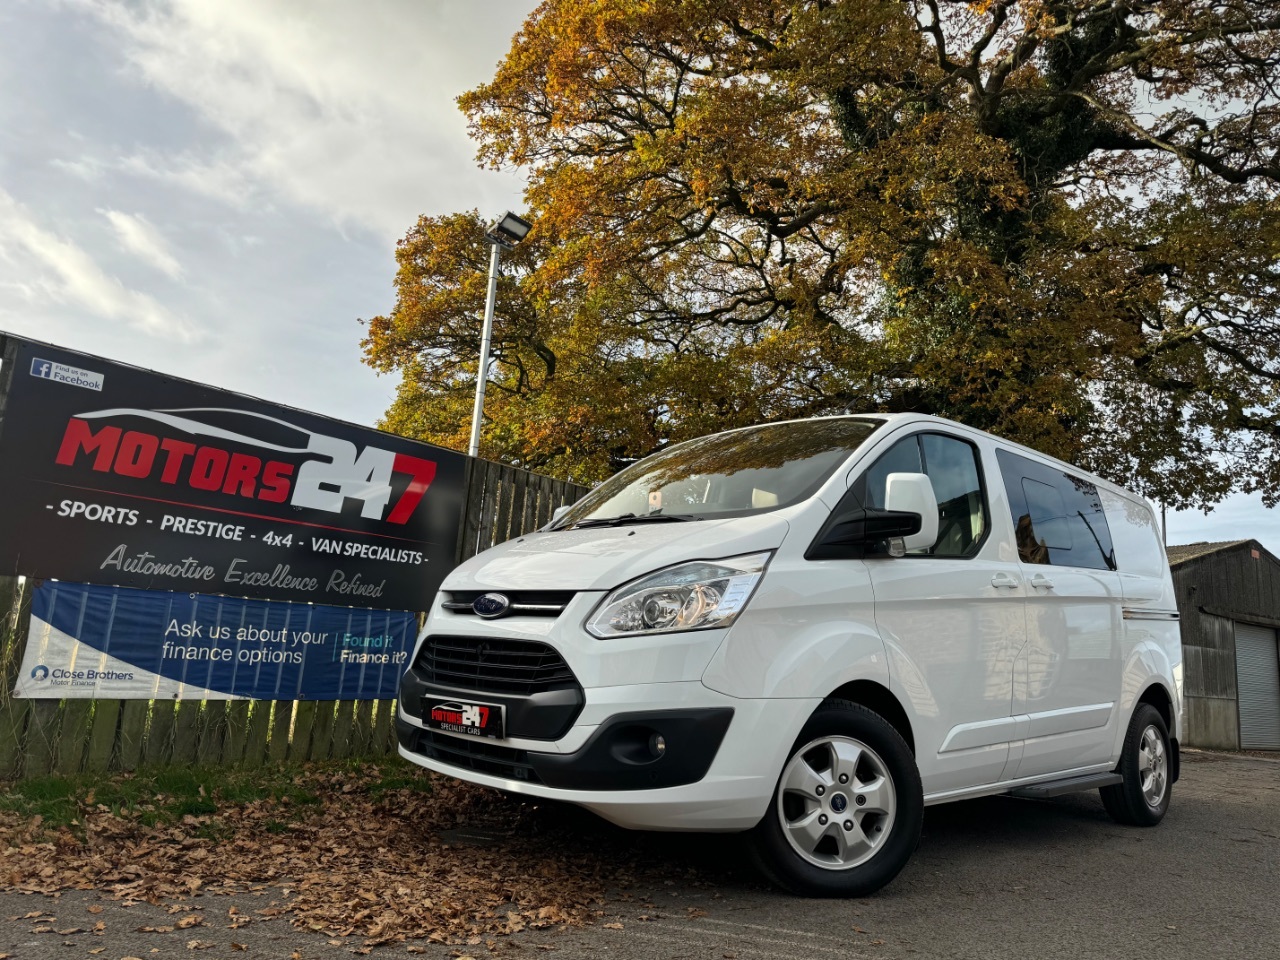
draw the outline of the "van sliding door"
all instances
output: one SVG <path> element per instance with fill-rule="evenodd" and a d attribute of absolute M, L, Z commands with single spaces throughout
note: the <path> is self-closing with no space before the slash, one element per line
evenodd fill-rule
<path fill-rule="evenodd" d="M 1115 564 L 1110 533 L 1097 487 L 1086 479 L 1002 449 L 997 454 L 1010 507 L 1022 574 L 1027 584 L 1027 642 L 1015 663 L 1012 710 L 1020 725 L 1005 779 L 1018 779 L 1097 765 L 1110 759 L 1115 738 L 1122 672 L 1122 588 Z"/>

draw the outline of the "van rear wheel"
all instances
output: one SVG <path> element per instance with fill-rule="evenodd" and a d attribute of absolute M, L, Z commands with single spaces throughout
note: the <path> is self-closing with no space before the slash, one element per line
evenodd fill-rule
<path fill-rule="evenodd" d="M 1172 783 L 1170 762 L 1171 754 L 1168 731 L 1161 713 L 1149 704 L 1140 702 L 1132 717 L 1125 738 L 1117 771 L 1123 779 L 1120 784 L 1101 788 L 1099 792 L 1105 808 L 1112 819 L 1121 824 L 1141 826 L 1154 826 L 1162 820 L 1170 804 Z"/>
<path fill-rule="evenodd" d="M 918 844 L 923 814 L 922 784 L 911 751 L 898 732 L 883 718 L 864 707 L 845 700 L 826 700 L 804 726 L 781 773 L 770 808 L 755 830 L 753 853 L 763 873 L 774 883 L 794 893 L 808 896 L 853 897 L 869 894 L 889 883 L 901 870 Z"/>

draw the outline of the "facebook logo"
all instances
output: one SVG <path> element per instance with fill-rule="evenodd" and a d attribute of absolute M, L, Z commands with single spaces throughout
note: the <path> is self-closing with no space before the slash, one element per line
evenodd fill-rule
<path fill-rule="evenodd" d="M 103 389 L 104 375 L 94 372 L 80 369 L 64 364 L 52 362 L 38 358 L 33 358 L 30 370 L 32 376 L 65 384 L 98 391 Z"/>

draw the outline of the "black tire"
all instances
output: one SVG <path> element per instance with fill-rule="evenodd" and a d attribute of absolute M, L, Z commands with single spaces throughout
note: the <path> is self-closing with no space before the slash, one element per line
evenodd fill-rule
<path fill-rule="evenodd" d="M 1121 757 L 1116 771 L 1124 778 L 1121 784 L 1100 788 L 1101 799 L 1109 815 L 1119 824 L 1148 827 L 1157 825 L 1166 814 L 1171 799 L 1172 785 L 1170 760 L 1172 756 L 1167 728 L 1164 719 L 1154 707 L 1140 702 L 1132 717 L 1123 744 Z M 1159 798 L 1153 802 L 1152 795 L 1157 793 Z M 1150 773 L 1144 769 L 1144 763 L 1148 766 Z"/>
<path fill-rule="evenodd" d="M 865 707 L 845 700 L 825 700 L 804 725 L 789 755 L 764 818 L 753 831 L 751 852 L 761 872 L 773 883 L 797 895 L 816 897 L 861 897 L 882 888 L 898 875 L 919 843 L 923 813 L 921 777 L 910 749 L 899 733 L 885 719 Z M 882 775 L 891 785 L 891 812 L 876 813 L 876 804 L 862 805 L 856 785 L 838 786 L 834 753 L 829 773 L 831 786 L 822 800 L 810 800 L 784 789 L 783 779 L 794 764 L 807 763 L 828 747 L 824 738 L 832 738 L 844 749 L 850 740 L 865 748 L 853 779 L 873 785 Z M 802 818 L 824 816 L 828 834 L 852 822 L 856 828 L 839 837 L 868 838 L 866 859 L 847 866 L 821 866 L 808 859 L 788 839 L 783 817 L 797 803 L 815 805 L 796 814 L 793 824 Z M 836 847 L 836 839 L 823 836 L 810 856 L 829 856 L 820 852 L 824 844 Z"/>

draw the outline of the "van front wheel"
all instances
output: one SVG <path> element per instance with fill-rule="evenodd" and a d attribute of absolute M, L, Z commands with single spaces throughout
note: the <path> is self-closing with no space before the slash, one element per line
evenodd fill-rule
<path fill-rule="evenodd" d="M 923 798 L 919 773 L 908 745 L 886 720 L 864 707 L 842 699 L 825 701 L 806 723 L 781 774 L 769 810 L 755 830 L 753 852 L 762 872 L 775 883 L 794 893 L 809 896 L 854 897 L 869 894 L 889 883 L 901 870 L 918 844 L 923 814 Z"/>

